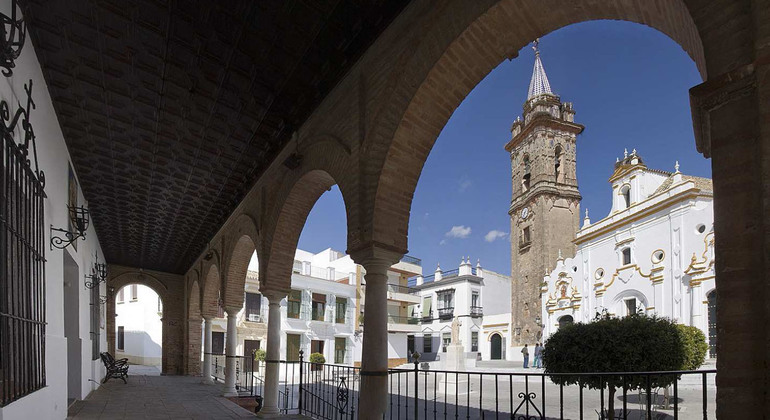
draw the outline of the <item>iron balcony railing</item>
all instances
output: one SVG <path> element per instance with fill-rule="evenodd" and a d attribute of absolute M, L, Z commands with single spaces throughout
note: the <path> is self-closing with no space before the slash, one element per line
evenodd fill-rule
<path fill-rule="evenodd" d="M 438 313 L 439 319 L 445 320 L 453 317 L 454 309 L 454 307 L 446 307 L 442 308 L 438 308 Z"/>
<path fill-rule="evenodd" d="M 421 321 L 424 322 L 429 322 L 433 320 L 433 313 L 432 311 L 428 311 L 428 312 L 422 314 Z"/>
<path fill-rule="evenodd" d="M 597 377 L 624 384 L 614 391 L 612 413 L 614 419 L 677 419 L 715 418 L 715 370 L 643 372 L 582 373 L 557 375 L 540 372 L 484 372 L 429 370 L 426 363 L 415 363 L 413 368 L 389 369 L 387 418 L 394 419 L 468 419 L 501 418 L 534 420 L 557 419 L 608 419 L 610 414 L 608 404 L 609 388 L 591 389 L 584 383 L 605 381 L 594 381 Z M 303 361 L 300 355 L 299 396 L 295 412 L 317 419 L 357 419 L 363 407 L 359 407 L 361 372 L 359 367 L 324 364 L 313 364 Z M 557 385 L 559 376 L 585 378 L 572 385 Z M 654 382 L 667 377 L 672 381 L 668 391 L 653 387 Z M 630 384 L 643 384 L 635 387 Z"/>
<path fill-rule="evenodd" d="M 388 315 L 388 323 L 393 324 L 402 324 L 415 325 L 419 324 L 419 318 L 406 316 L 396 316 Z"/>
<path fill-rule="evenodd" d="M 483 311 L 482 307 L 478 306 L 471 306 L 470 309 L 470 316 L 473 317 L 479 317 L 483 316 Z"/>

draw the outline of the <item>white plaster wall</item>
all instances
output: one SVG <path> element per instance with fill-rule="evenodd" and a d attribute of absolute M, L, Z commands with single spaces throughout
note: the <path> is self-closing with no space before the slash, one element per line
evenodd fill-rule
<path fill-rule="evenodd" d="M 122 289 L 124 294 L 124 303 L 116 303 L 116 320 L 115 325 L 117 338 L 117 330 L 120 326 L 124 327 L 125 346 L 123 351 L 116 350 L 117 356 L 128 358 L 130 363 L 150 365 L 160 367 L 162 358 L 162 327 L 161 316 L 158 312 L 158 294 L 147 286 L 137 285 L 137 300 L 132 300 L 131 285 L 127 285 Z"/>
<path fill-rule="evenodd" d="M 101 361 L 91 361 L 90 308 L 90 292 L 83 286 L 84 274 L 89 273 L 94 257 L 94 252 L 98 251 L 100 262 L 105 262 L 92 223 L 85 240 L 79 240 L 77 252 L 70 246 L 64 251 L 56 249 L 49 250 L 47 246 L 50 240 L 48 225 L 66 228 L 68 217 L 67 210 L 68 170 L 69 154 L 32 44 L 28 37 L 14 69 L 13 75 L 9 77 L 0 76 L 0 98 L 9 103 L 12 113 L 19 107 L 19 101 L 25 101 L 24 85 L 32 79 L 32 94 L 36 107 L 31 113 L 30 120 L 36 134 L 38 162 L 46 177 L 44 213 L 46 267 L 45 271 L 46 295 L 46 387 L 20 399 L 0 409 L 0 419 L 54 419 L 66 417 L 67 401 L 67 343 L 64 335 L 63 266 L 63 251 L 71 254 L 79 269 L 78 287 L 79 293 L 78 324 L 80 344 L 81 371 L 80 398 L 84 397 L 99 385 L 90 380 L 98 382 L 103 375 Z M 10 16 L 10 0 L 0 0 L 0 11 Z M 106 333 L 101 329 L 100 348 L 106 350 Z M 79 190 L 79 204 L 88 205 Z M 99 294 L 106 295 L 105 286 L 101 285 Z"/>

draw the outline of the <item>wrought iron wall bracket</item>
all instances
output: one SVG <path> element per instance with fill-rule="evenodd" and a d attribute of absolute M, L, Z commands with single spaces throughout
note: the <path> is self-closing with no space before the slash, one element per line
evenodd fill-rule
<path fill-rule="evenodd" d="M 0 13 L 0 24 L 3 28 L 0 32 L 0 66 L 2 69 L 2 74 L 9 78 L 12 74 L 12 70 L 15 66 L 15 61 L 20 55 L 25 42 L 26 34 L 26 26 L 23 16 L 17 16 L 17 0 L 11 0 L 11 16 Z"/>
<path fill-rule="evenodd" d="M 78 207 L 68 206 L 68 210 L 70 222 L 74 229 L 74 232 L 59 228 L 55 228 L 50 224 L 50 234 L 51 238 L 50 242 L 51 250 L 54 248 L 63 249 L 75 242 L 78 239 L 85 239 L 87 230 L 90 223 L 90 215 L 88 210 L 84 207 Z M 59 232 L 63 233 L 63 237 L 54 235 L 54 232 Z"/>
<path fill-rule="evenodd" d="M 55 228 L 50 224 L 51 237 L 50 246 L 50 250 L 54 250 L 52 248 L 63 249 L 70 245 L 78 239 L 81 238 L 85 238 L 85 234 L 74 234 L 65 229 Z M 64 234 L 63 238 L 59 236 L 55 236 L 53 232 L 60 232 Z"/>

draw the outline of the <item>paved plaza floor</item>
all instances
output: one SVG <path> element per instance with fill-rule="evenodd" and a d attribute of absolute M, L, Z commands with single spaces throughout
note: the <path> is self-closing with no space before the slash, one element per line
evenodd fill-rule
<path fill-rule="evenodd" d="M 111 379 L 89 395 L 85 400 L 76 402 L 70 407 L 68 418 L 81 420 L 90 419 L 218 419 L 255 418 L 255 415 L 223 397 L 221 385 L 203 385 L 200 377 L 174 376 L 160 376 L 157 368 L 133 365 L 129 370 L 128 384 L 124 384 L 121 380 Z"/>

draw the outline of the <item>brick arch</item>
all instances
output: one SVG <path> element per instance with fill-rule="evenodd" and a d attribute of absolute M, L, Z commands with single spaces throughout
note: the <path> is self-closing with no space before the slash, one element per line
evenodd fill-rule
<path fill-rule="evenodd" d="M 123 288 L 132 284 L 137 284 L 146 286 L 153 290 L 160 298 L 164 308 L 164 315 L 162 319 L 161 360 L 161 371 L 165 374 L 180 374 L 178 356 L 172 353 L 173 341 L 171 336 L 175 335 L 169 329 L 165 320 L 167 304 L 173 300 L 174 294 L 162 280 L 151 273 L 123 267 L 110 266 L 110 276 L 107 281 L 107 285 L 114 288 L 114 295 L 107 302 L 106 332 L 109 352 L 114 355 L 116 351 L 115 345 L 116 325 L 116 301 L 117 293 Z"/>
<path fill-rule="evenodd" d="M 224 307 L 239 308 L 243 305 L 245 282 L 249 264 L 254 253 L 258 251 L 260 242 L 258 230 L 253 218 L 244 213 L 237 216 L 234 222 L 229 228 L 229 232 L 226 236 L 229 242 L 225 248 L 227 253 L 223 257 L 225 271 L 223 290 Z"/>
<path fill-rule="evenodd" d="M 372 240 L 400 250 L 406 250 L 410 208 L 414 192 L 425 161 L 436 139 L 456 108 L 482 79 L 505 59 L 515 57 L 518 51 L 534 39 L 571 24 L 593 20 L 608 19 L 623 20 L 646 25 L 661 31 L 680 45 L 694 61 L 702 76 L 706 78 L 706 59 L 698 30 L 685 4 L 680 0 L 664 0 L 653 2 L 646 0 L 598 0 L 582 6 L 559 0 L 501 0 L 479 13 L 479 3 L 470 6 L 459 2 L 443 8 L 442 14 L 458 18 L 440 20 L 442 24 L 427 28 L 407 63 L 387 102 L 391 111 L 381 113 L 383 118 L 374 122 L 377 126 L 367 160 L 379 171 L 379 178 L 371 182 L 376 184 L 370 221 Z M 463 21 L 468 14 L 476 16 Z"/>
<path fill-rule="evenodd" d="M 270 241 L 266 244 L 265 261 L 260 260 L 260 289 L 265 290 L 286 291 L 290 290 L 291 275 L 295 252 L 299 238 L 308 216 L 313 207 L 322 194 L 336 184 L 335 179 L 326 170 L 314 169 L 304 173 L 294 182 L 286 186 L 288 192 L 284 195 L 286 199 L 280 204 L 273 230 L 269 233 Z M 347 208 L 348 207 L 344 189 L 339 185 Z"/>
<path fill-rule="evenodd" d="M 203 289 L 201 301 L 201 317 L 215 317 L 218 315 L 220 291 L 221 291 L 221 276 L 218 263 L 218 256 L 212 256 L 212 262 L 215 258 L 217 260 L 208 264 L 204 264 L 205 267 L 203 279 Z"/>
<path fill-rule="evenodd" d="M 187 341 L 186 374 L 191 375 L 199 375 L 201 371 L 201 366 L 200 355 L 202 347 L 202 343 L 201 339 L 202 335 L 201 326 L 202 321 L 201 314 L 201 292 L 199 283 L 196 277 L 189 287 L 187 315 L 188 313 L 187 324 Z"/>

